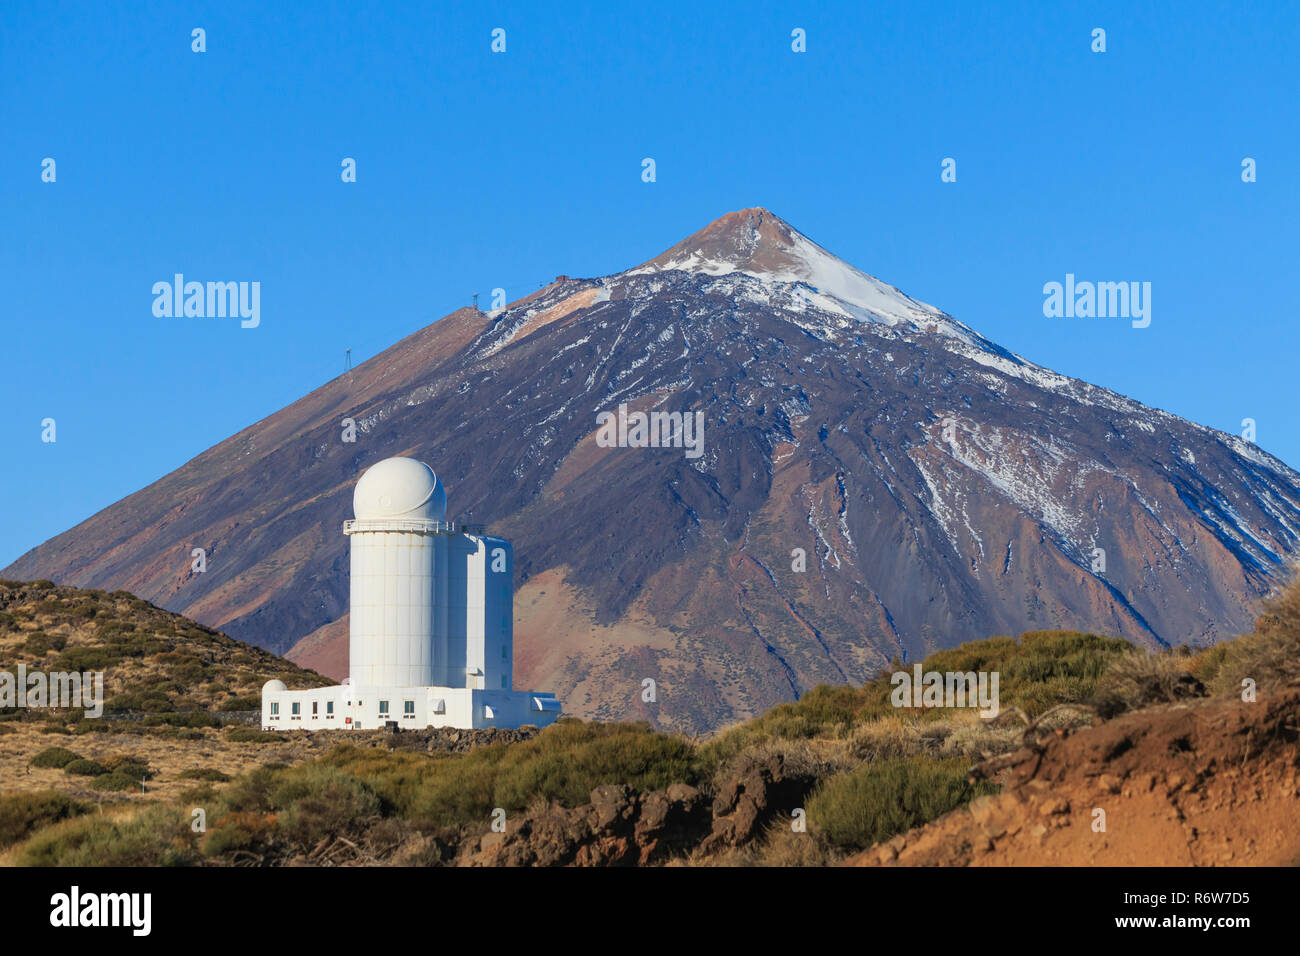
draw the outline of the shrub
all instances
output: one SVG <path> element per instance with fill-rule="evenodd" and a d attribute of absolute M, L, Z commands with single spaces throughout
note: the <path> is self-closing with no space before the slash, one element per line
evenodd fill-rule
<path fill-rule="evenodd" d="M 71 728 L 72 733 L 76 735 L 80 735 L 88 733 L 112 733 L 112 728 L 108 722 L 101 719 L 91 718 L 84 718 L 76 722 Z"/>
<path fill-rule="evenodd" d="M 154 771 L 150 770 L 146 762 L 130 755 L 115 755 L 104 760 L 103 764 L 111 772 L 125 775 L 136 781 L 150 779 L 156 775 Z"/>
<path fill-rule="evenodd" d="M 1153 654 L 1143 650 L 1134 650 L 1112 660 L 1098 685 L 1094 698 L 1094 705 L 1101 717 L 1110 718 L 1126 711 L 1136 710 L 1159 703 L 1166 703 L 1205 695 L 1204 685 L 1189 672 L 1189 659 L 1172 653 Z"/>
<path fill-rule="evenodd" d="M 380 802 L 377 796 L 358 780 L 334 768 L 312 763 L 293 775 L 285 777 L 271 794 L 271 805 L 281 811 L 277 818 L 278 831 L 295 847 L 305 852 L 325 839 L 358 834 L 380 816 Z"/>
<path fill-rule="evenodd" d="M 53 791 L 36 792 L 0 797 L 0 851 L 24 839 L 32 833 L 46 826 L 87 812 L 90 806 Z"/>
<path fill-rule="evenodd" d="M 235 811 L 219 817 L 213 824 L 203 842 L 202 851 L 205 856 L 213 857 L 230 855 L 240 851 L 254 853 L 262 851 L 272 842 L 275 828 L 275 818 L 272 814 L 247 811 Z"/>
<path fill-rule="evenodd" d="M 1300 578 L 1296 578 L 1282 591 L 1265 602 L 1263 613 L 1256 621 L 1253 632 L 1204 652 L 1193 663 L 1194 673 L 1204 681 L 1215 694 L 1241 694 L 1243 680 L 1250 678 L 1262 689 L 1300 680 Z"/>
<path fill-rule="evenodd" d="M 865 763 L 855 770 L 831 777 L 821 785 L 808 802 L 807 812 L 810 823 L 832 844 L 847 849 L 865 848 L 934 819 L 965 804 L 976 796 L 997 792 L 997 787 L 988 783 L 970 784 L 966 778 L 968 762 L 961 759 L 940 759 L 913 757 Z"/>
<path fill-rule="evenodd" d="M 223 803 L 231 812 L 269 812 L 272 808 L 271 793 L 278 785 L 281 768 L 258 767 L 240 776 L 222 794 Z"/>
<path fill-rule="evenodd" d="M 86 600 L 75 603 L 69 610 L 68 617 L 73 619 L 88 620 L 92 619 L 101 611 L 95 602 Z"/>
<path fill-rule="evenodd" d="M 105 791 L 120 791 L 135 790 L 140 787 L 140 780 L 126 773 L 115 771 L 96 777 L 90 784 L 91 789 Z"/>
<path fill-rule="evenodd" d="M 188 864 L 198 861 L 194 843 L 196 836 L 190 829 L 188 816 L 182 808 L 154 804 L 125 817 L 91 814 L 58 823 L 35 834 L 17 852 L 16 862 L 21 865 L 85 867 L 96 866 L 167 866 Z"/>
<path fill-rule="evenodd" d="M 61 635 L 53 635 L 37 630 L 28 633 L 24 646 L 24 651 L 36 658 L 40 658 L 52 650 L 62 651 L 66 645 L 67 639 Z"/>
<path fill-rule="evenodd" d="M 459 825 L 485 820 L 495 807 L 520 811 L 536 800 L 555 801 L 570 808 L 589 801 L 591 791 L 600 784 L 626 784 L 641 790 L 663 789 L 672 782 L 696 783 L 702 779 L 702 766 L 691 745 L 679 737 L 654 731 L 646 724 L 588 724 L 566 718 L 524 742 L 491 744 L 463 754 L 430 756 L 420 753 L 387 751 L 347 744 L 336 747 L 319 762 L 359 780 L 380 799 L 384 811 L 436 825 Z"/>
<path fill-rule="evenodd" d="M 88 671 L 104 670 L 120 662 L 120 658 L 101 647 L 76 646 L 64 649 L 57 661 L 56 669 L 60 670 L 81 672 Z"/>
<path fill-rule="evenodd" d="M 209 783 L 204 782 L 198 786 L 181 791 L 178 799 L 184 804 L 190 807 L 198 807 L 211 805 L 218 797 L 216 789 Z"/>
<path fill-rule="evenodd" d="M 30 765 L 36 767 L 63 768 L 73 761 L 81 759 L 79 755 L 72 751 L 61 747 L 52 747 L 44 750 L 34 756 L 30 761 Z"/>
<path fill-rule="evenodd" d="M 99 776 L 109 773 L 109 769 L 96 761 L 84 757 L 68 762 L 63 768 L 66 773 L 81 776 Z"/>
<path fill-rule="evenodd" d="M 1072 631 L 1029 631 L 1018 639 L 1002 636 L 968 642 L 951 649 L 935 652 L 921 662 L 923 672 L 999 672 L 999 704 L 1002 709 L 1020 708 L 1032 718 L 1058 704 L 1090 701 L 1109 662 L 1134 647 L 1124 640 Z M 891 675 L 904 666 L 897 662 L 860 688 L 822 685 L 807 691 L 799 701 L 779 705 L 756 719 L 729 729 L 701 748 L 704 761 L 717 766 L 756 741 L 821 736 L 850 737 L 859 724 L 904 713 L 922 720 L 940 721 L 952 717 L 952 710 L 944 707 L 927 708 L 919 712 L 893 706 Z"/>
<path fill-rule="evenodd" d="M 261 704 L 261 700 L 260 695 L 248 695 L 246 696 L 234 697 L 223 702 L 220 706 L 219 710 L 223 712 L 243 711 L 260 710 Z"/>
<path fill-rule="evenodd" d="M 498 761 L 485 758 L 495 764 L 494 806 L 521 809 L 537 797 L 571 807 L 587 802 L 593 789 L 599 785 L 625 783 L 638 790 L 664 789 L 673 782 L 696 783 L 701 776 L 699 763 L 690 745 L 680 737 L 655 731 L 647 724 L 587 724 L 567 721 L 553 725 L 536 737 L 505 747 Z M 471 761 L 481 750 L 466 755 Z"/>
<path fill-rule="evenodd" d="M 112 713 L 137 712 L 154 714 L 174 711 L 174 703 L 161 691 L 150 690 L 146 691 L 119 694 L 107 701 L 104 707 L 105 712 Z"/>

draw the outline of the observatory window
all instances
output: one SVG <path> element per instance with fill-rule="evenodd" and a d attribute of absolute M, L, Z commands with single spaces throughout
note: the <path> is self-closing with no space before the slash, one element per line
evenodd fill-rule
<path fill-rule="evenodd" d="M 293 702 L 291 705 L 291 711 L 293 716 L 299 716 L 301 711 L 301 704 L 298 702 Z"/>
<path fill-rule="evenodd" d="M 389 701 L 385 700 L 379 700 L 379 713 L 382 715 L 387 715 L 389 712 Z"/>
<path fill-rule="evenodd" d="M 271 702 L 270 707 L 270 714 L 274 716 L 279 716 L 279 702 Z"/>
<path fill-rule="evenodd" d="M 318 702 L 314 701 L 312 703 L 312 713 L 315 717 L 318 713 Z"/>
<path fill-rule="evenodd" d="M 326 701 L 326 711 L 327 717 L 332 717 L 334 712 L 334 701 Z"/>
<path fill-rule="evenodd" d="M 404 700 L 404 715 L 410 717 L 414 717 L 415 711 L 415 702 L 412 700 Z"/>

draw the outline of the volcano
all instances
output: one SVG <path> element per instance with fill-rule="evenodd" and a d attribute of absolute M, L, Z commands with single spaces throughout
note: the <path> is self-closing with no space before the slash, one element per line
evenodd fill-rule
<path fill-rule="evenodd" d="M 732 212 L 638 267 L 595 279 L 563 278 L 489 316 L 469 308 L 452 313 L 20 558 L 0 575 L 129 592 L 336 677 L 346 670 L 348 572 L 342 522 L 350 516 L 351 487 L 367 465 L 398 455 L 430 462 L 452 492 L 447 514 L 513 540 L 516 556 L 515 683 L 553 689 L 574 715 L 701 731 L 754 715 L 819 683 L 859 683 L 895 657 L 906 662 L 969 639 L 1061 627 L 1121 636 L 1145 646 L 1205 645 L 1248 629 L 1259 599 L 1287 574 L 1300 532 L 1300 475 L 1253 444 L 1038 366 L 994 344 L 952 317 L 845 263 L 763 208 Z M 667 425 L 659 442 L 597 442 L 601 414 L 671 423 L 702 414 L 699 454 L 687 456 Z M 206 549 L 207 571 L 192 571 L 190 549 Z M 343 419 L 355 420 L 356 441 L 343 441 Z"/>

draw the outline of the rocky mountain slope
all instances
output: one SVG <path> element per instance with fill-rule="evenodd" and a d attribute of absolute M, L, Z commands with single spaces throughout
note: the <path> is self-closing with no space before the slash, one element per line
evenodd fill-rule
<path fill-rule="evenodd" d="M 1293 866 L 1300 862 L 1300 834 L 1294 826 L 1300 783 L 1296 757 L 1300 688 L 1293 687 L 1252 705 L 1228 698 L 1165 705 L 1122 717 L 1100 727 L 1070 736 L 1054 736 L 1014 754 L 1003 792 L 976 798 L 971 805 L 854 856 L 849 862 L 856 865 L 1097 866 Z"/>
<path fill-rule="evenodd" d="M 516 681 L 559 693 L 568 713 L 597 718 L 642 718 L 682 729 L 710 728 L 763 711 L 820 683 L 861 682 L 887 662 L 992 634 L 1061 626 L 1115 634 L 1144 645 L 1207 644 L 1249 628 L 1251 609 L 1295 556 L 1300 525 L 1300 475 L 1253 445 L 1037 366 L 1000 348 L 961 323 L 842 262 L 764 209 L 730 213 L 637 269 L 597 279 L 562 279 L 497 313 L 455 312 L 29 553 L 1 573 L 127 591 L 339 677 L 346 666 L 347 551 L 341 530 L 357 475 L 384 456 L 409 455 L 430 462 L 449 487 L 449 513 L 514 539 L 517 560 Z M 702 414 L 704 444 L 697 458 L 681 447 L 601 447 L 597 415 L 626 410 Z M 207 571 L 194 574 L 189 553 L 206 548 Z M 654 702 L 642 699 L 646 677 L 658 684 Z M 345 418 L 356 422 L 356 442 L 344 442 Z"/>

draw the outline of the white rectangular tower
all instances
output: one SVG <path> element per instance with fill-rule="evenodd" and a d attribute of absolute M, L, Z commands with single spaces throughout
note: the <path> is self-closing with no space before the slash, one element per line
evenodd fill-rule
<path fill-rule="evenodd" d="M 408 457 L 383 460 L 364 473 L 354 492 L 355 519 L 344 523 L 344 533 L 350 538 L 350 591 L 349 680 L 341 687 L 290 692 L 281 681 L 269 681 L 263 689 L 263 726 L 269 729 L 366 729 L 395 724 L 400 727 L 515 727 L 527 724 L 546 726 L 559 716 L 560 704 L 550 693 L 513 690 L 513 551 L 509 541 L 445 522 L 446 490 L 429 466 Z"/>

